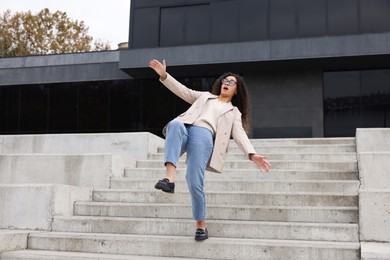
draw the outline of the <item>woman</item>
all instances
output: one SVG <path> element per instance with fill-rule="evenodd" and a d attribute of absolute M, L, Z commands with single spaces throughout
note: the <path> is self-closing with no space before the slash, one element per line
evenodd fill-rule
<path fill-rule="evenodd" d="M 166 178 L 158 181 L 154 188 L 170 193 L 174 193 L 175 183 L 174 185 L 175 171 L 179 158 L 183 153 L 187 151 L 187 168 L 186 179 L 191 196 L 193 216 L 196 222 L 195 240 L 200 241 L 209 238 L 205 220 L 206 214 L 206 200 L 203 186 L 205 170 L 217 172 L 222 172 L 229 142 L 231 136 L 248 158 L 262 170 L 269 171 L 271 167 L 265 157 L 256 153 L 247 136 L 245 130 L 249 131 L 249 124 L 248 107 L 249 101 L 245 83 L 240 76 L 230 73 L 226 73 L 216 80 L 210 92 L 197 91 L 189 89 L 177 81 L 167 73 L 165 59 L 162 63 L 155 59 L 150 61 L 149 65 L 160 77 L 161 82 L 176 95 L 192 105 L 188 110 L 169 123 L 163 130 L 166 137 L 165 146 L 164 162 L 166 169 Z"/>

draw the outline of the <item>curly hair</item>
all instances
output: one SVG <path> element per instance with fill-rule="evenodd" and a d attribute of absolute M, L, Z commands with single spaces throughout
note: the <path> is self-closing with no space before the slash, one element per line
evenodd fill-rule
<path fill-rule="evenodd" d="M 250 119 L 250 104 L 249 95 L 246 83 L 242 77 L 236 74 L 228 72 L 222 75 L 216 79 L 211 88 L 211 93 L 215 95 L 221 95 L 221 84 L 222 79 L 224 79 L 229 76 L 234 76 L 237 80 L 237 94 L 233 96 L 232 101 L 231 99 L 232 104 L 238 108 L 242 115 L 242 121 L 243 127 L 246 133 L 249 133 L 251 128 Z"/>

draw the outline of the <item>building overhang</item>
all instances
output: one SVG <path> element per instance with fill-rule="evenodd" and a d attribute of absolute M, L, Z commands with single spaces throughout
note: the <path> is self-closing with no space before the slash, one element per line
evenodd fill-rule
<path fill-rule="evenodd" d="M 100 81 L 122 79 L 132 79 L 129 75 L 118 69 L 119 55 L 119 51 L 102 51 L 100 52 L 72 53 L 65 54 L 43 55 L 19 57 L 5 58 L 0 58 L 0 86 L 15 85 L 22 85 L 45 84 L 69 82 Z"/>
<path fill-rule="evenodd" d="M 186 46 L 134 49 L 121 50 L 119 57 L 119 68 L 135 78 L 145 78 L 156 77 L 148 66 L 150 59 L 166 59 L 169 71 L 176 76 L 195 76 L 218 75 L 227 70 L 233 71 L 238 73 L 252 71 L 289 68 L 318 68 L 324 70 L 356 69 L 390 67 L 390 33 L 377 33 L 375 34 L 367 34 L 340 36 L 260 41 L 217 44 L 209 44 Z"/>

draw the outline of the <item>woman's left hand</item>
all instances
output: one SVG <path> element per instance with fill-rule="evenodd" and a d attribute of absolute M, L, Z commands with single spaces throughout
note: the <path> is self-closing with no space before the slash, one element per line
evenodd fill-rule
<path fill-rule="evenodd" d="M 150 61 L 149 66 L 151 68 L 160 76 L 162 80 L 165 80 L 167 78 L 167 74 L 166 69 L 167 67 L 165 59 L 164 59 L 162 63 L 159 61 L 155 59 L 154 59 Z"/>
<path fill-rule="evenodd" d="M 265 172 L 269 172 L 271 168 L 271 166 L 269 162 L 265 159 L 267 157 L 260 155 L 254 154 L 251 156 L 251 160 L 260 168 L 260 172 L 262 172 L 264 170 Z"/>

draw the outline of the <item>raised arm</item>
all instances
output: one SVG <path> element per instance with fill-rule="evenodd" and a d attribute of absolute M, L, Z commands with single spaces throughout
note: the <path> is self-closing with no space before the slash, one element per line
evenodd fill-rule
<path fill-rule="evenodd" d="M 166 66 L 166 62 L 164 58 L 163 63 L 155 59 L 154 59 L 150 61 L 149 66 L 151 68 L 160 76 L 161 80 L 165 80 L 167 77 Z"/>
<path fill-rule="evenodd" d="M 167 73 L 166 68 L 166 63 L 164 59 L 162 63 L 157 60 L 154 59 L 150 61 L 149 66 L 151 68 L 160 76 L 160 82 L 176 95 L 185 101 L 191 104 L 192 104 L 201 96 L 203 92 L 193 90 L 185 86 L 179 82 L 169 74 Z"/>

